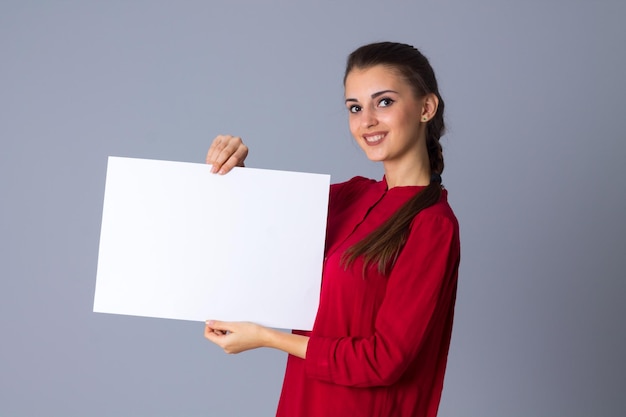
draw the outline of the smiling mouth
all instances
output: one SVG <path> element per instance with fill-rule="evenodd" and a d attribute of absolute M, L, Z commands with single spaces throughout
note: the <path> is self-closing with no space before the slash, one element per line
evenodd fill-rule
<path fill-rule="evenodd" d="M 384 133 L 379 133 L 381 134 L 368 135 L 363 137 L 368 145 L 376 145 L 379 143 L 385 138 L 386 134 Z"/>

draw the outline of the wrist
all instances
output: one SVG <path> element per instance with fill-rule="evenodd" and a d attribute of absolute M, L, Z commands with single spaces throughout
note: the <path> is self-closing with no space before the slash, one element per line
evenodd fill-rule
<path fill-rule="evenodd" d="M 277 330 L 270 328 L 262 326 L 261 329 L 261 335 L 260 339 L 262 347 L 271 348 L 277 348 L 276 339 L 276 334 Z"/>

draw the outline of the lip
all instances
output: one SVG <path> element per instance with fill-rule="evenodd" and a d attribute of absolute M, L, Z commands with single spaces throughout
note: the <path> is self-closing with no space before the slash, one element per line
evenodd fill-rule
<path fill-rule="evenodd" d="M 371 132 L 373 133 L 363 134 L 362 136 L 365 142 L 368 146 L 375 146 L 381 143 L 386 138 L 387 132 Z"/>

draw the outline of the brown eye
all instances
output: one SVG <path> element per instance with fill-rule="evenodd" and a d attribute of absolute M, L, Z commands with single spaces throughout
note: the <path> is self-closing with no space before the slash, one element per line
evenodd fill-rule
<path fill-rule="evenodd" d="M 382 107 L 387 107 L 395 102 L 393 100 L 389 98 L 382 98 L 379 102 L 379 106 Z"/>
<path fill-rule="evenodd" d="M 361 109 L 361 107 L 357 105 L 353 105 L 349 107 L 349 112 L 354 113 L 356 113 L 360 111 Z"/>

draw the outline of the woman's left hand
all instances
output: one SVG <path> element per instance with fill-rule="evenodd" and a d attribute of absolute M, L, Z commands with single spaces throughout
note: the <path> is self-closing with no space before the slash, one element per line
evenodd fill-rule
<path fill-rule="evenodd" d="M 214 320 L 210 320 L 205 323 L 205 329 L 204 334 L 205 338 L 221 347 L 226 353 L 235 354 L 257 348 L 266 346 L 266 342 L 265 337 L 268 329 L 260 325 L 248 322 L 222 322 Z"/>

